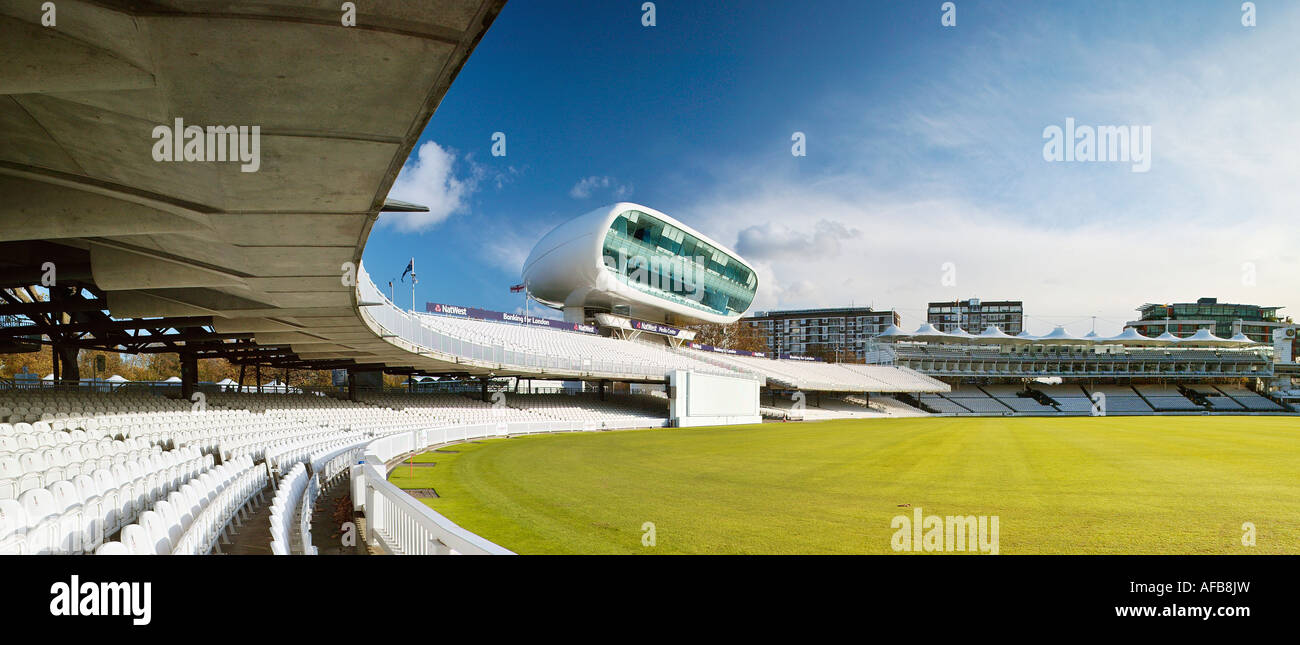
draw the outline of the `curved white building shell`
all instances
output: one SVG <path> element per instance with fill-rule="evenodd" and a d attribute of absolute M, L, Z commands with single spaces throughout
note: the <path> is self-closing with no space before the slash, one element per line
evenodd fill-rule
<path fill-rule="evenodd" d="M 566 319 L 578 323 L 590 313 L 609 312 L 647 320 L 674 322 L 679 319 L 724 323 L 735 321 L 748 309 L 757 290 L 757 273 L 738 254 L 664 213 L 639 204 L 624 202 L 602 207 L 561 224 L 541 239 L 531 252 L 523 266 L 523 280 L 534 300 L 564 310 Z M 629 233 L 626 227 L 638 229 Z"/>

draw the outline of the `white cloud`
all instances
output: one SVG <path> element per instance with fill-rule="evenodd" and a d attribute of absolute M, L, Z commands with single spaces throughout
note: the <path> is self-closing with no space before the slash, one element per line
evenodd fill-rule
<path fill-rule="evenodd" d="M 384 213 L 380 220 L 402 232 L 420 232 L 430 229 L 454 214 L 468 210 L 467 198 L 474 192 L 482 170 L 471 162 L 470 177 L 463 179 L 455 175 L 456 151 L 443 148 L 431 140 L 420 145 L 415 159 L 409 161 L 402 169 L 389 194 L 392 198 L 430 207 L 428 212 L 406 213 Z"/>
<path fill-rule="evenodd" d="M 899 309 L 906 326 L 920 324 L 927 302 L 969 298 L 1025 300 L 1030 330 L 1044 334 L 1055 324 L 1072 323 L 1073 332 L 1087 332 L 1093 315 L 1099 316 L 1098 332 L 1117 333 L 1122 322 L 1136 318 L 1135 307 L 1148 301 L 1187 301 L 1214 295 L 1225 301 L 1276 305 L 1293 296 L 1294 277 L 1300 270 L 1300 233 L 1271 226 L 1267 219 L 1246 219 L 1231 227 L 1202 223 L 1170 228 L 1159 222 L 1132 222 L 1125 225 L 1086 224 L 1069 231 L 1056 230 L 1000 216 L 959 201 L 912 199 L 890 196 L 787 189 L 781 194 L 703 202 L 686 210 L 688 220 L 721 240 L 733 239 L 757 227 L 767 231 L 791 233 L 793 242 L 772 244 L 781 251 L 750 259 L 759 273 L 760 291 L 753 309 L 857 305 Z M 828 223 L 852 222 L 866 230 L 860 235 L 839 240 L 840 253 L 822 253 L 801 230 L 813 230 Z M 1243 262 L 1255 262 L 1259 270 L 1256 287 L 1242 284 Z M 940 282 L 945 262 L 956 265 L 956 285 L 949 287 Z"/>
<path fill-rule="evenodd" d="M 1289 307 L 1281 313 L 1296 316 L 1295 288 L 1300 271 L 1300 228 L 1295 225 L 1295 208 L 1300 202 L 1300 121 L 1300 84 L 1276 82 L 1292 75 L 1294 42 L 1290 30 L 1280 29 L 1243 39 L 1232 29 L 1219 41 L 1200 42 L 1192 53 L 1121 43 L 1061 43 L 1058 56 L 1075 62 L 1069 75 L 1047 80 L 1023 73 L 1031 52 L 1056 51 L 1031 38 L 953 66 L 951 77 L 877 110 L 861 106 L 881 126 L 863 122 L 858 149 L 886 152 L 854 159 L 823 176 L 788 176 L 761 163 L 728 171 L 711 193 L 696 196 L 673 214 L 749 258 L 759 272 L 760 290 L 753 309 L 859 304 L 900 310 L 907 328 L 923 321 L 926 302 L 963 298 L 1024 299 L 1031 331 L 1042 333 L 1061 323 L 1076 333 L 1087 333 L 1096 315 L 1098 333 L 1115 333 L 1146 302 L 1187 302 L 1206 296 L 1225 301 Z M 1152 125 L 1152 171 L 1132 174 L 1127 164 L 1050 164 L 1041 160 L 1043 126 L 1062 123 L 1067 115 L 1083 123 Z M 956 286 L 941 285 L 942 266 L 956 264 Z M 1242 279 L 1246 262 L 1258 268 L 1255 286 Z"/>
<path fill-rule="evenodd" d="M 483 256 L 489 263 L 513 275 L 520 273 L 529 252 L 546 231 L 542 231 L 535 235 L 524 235 L 512 229 L 503 229 L 494 232 L 484 240 Z"/>
<path fill-rule="evenodd" d="M 782 258 L 799 258 L 812 256 L 831 257 L 839 255 L 841 251 L 841 242 L 860 237 L 862 232 L 841 222 L 822 219 L 813 224 L 810 232 L 800 229 L 792 229 L 780 223 L 768 222 L 743 229 L 739 232 L 735 250 L 748 260 L 762 260 Z"/>
<path fill-rule="evenodd" d="M 569 194 L 575 199 L 587 199 L 598 193 L 603 192 L 604 189 L 612 189 L 611 193 L 615 199 L 622 199 L 631 194 L 633 188 L 629 185 L 621 184 L 607 176 L 590 176 L 581 179 L 572 187 Z"/>

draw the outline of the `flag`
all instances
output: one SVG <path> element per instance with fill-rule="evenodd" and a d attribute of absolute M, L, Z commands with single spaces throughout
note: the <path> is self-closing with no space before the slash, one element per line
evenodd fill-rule
<path fill-rule="evenodd" d="M 401 276 L 401 281 L 405 282 L 404 281 L 405 276 L 409 273 L 412 273 L 414 269 L 414 262 L 413 258 L 412 258 L 405 269 Z"/>
<path fill-rule="evenodd" d="M 526 285 L 521 283 L 510 287 L 510 291 L 513 293 L 517 293 L 523 291 L 526 287 Z"/>

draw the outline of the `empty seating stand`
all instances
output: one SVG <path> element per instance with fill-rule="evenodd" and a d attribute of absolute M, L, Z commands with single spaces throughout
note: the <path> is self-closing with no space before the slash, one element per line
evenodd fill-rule
<path fill-rule="evenodd" d="M 1105 415 L 1148 415 L 1153 413 L 1153 409 L 1144 401 L 1132 387 L 1115 385 L 1103 385 L 1091 388 L 1089 392 L 1090 396 L 1098 392 L 1105 396 L 1103 408 Z"/>
<path fill-rule="evenodd" d="M 770 384 L 797 390 L 843 392 L 941 392 L 950 389 L 947 384 L 904 367 L 834 363 L 766 358 L 719 353 L 700 350 L 681 350 L 681 353 L 764 377 Z"/>
<path fill-rule="evenodd" d="M 373 405 L 389 407 L 421 418 L 427 426 L 429 418 L 448 424 L 470 424 L 545 421 L 567 421 L 577 424 L 577 429 L 661 427 L 667 423 L 667 401 L 641 397 L 612 396 L 603 401 L 592 394 L 524 394 L 509 392 L 494 392 L 490 402 L 471 396 L 456 394 L 369 395 L 363 398 Z"/>
<path fill-rule="evenodd" d="M 420 325 L 432 332 L 423 342 L 430 343 L 432 349 L 475 358 L 478 351 L 487 350 L 494 360 L 505 364 L 596 373 L 643 375 L 659 378 L 676 369 L 687 369 L 706 373 L 737 374 L 739 370 L 718 365 L 673 351 L 663 342 L 630 341 L 570 331 L 506 323 L 436 315 L 419 315 Z"/>
<path fill-rule="evenodd" d="M 1078 385 L 1045 385 L 1033 384 L 1033 388 L 1044 393 L 1057 403 L 1057 408 L 1062 414 L 1071 415 L 1091 415 L 1093 407 L 1093 402 L 1087 393 Z"/>
<path fill-rule="evenodd" d="M 1268 412 L 1274 412 L 1285 411 L 1282 406 L 1267 398 L 1238 386 L 1218 386 L 1219 390 L 1241 406 L 1245 411 Z"/>
<path fill-rule="evenodd" d="M 1162 385 L 1138 385 L 1133 388 L 1143 396 L 1152 409 L 1159 411 L 1174 412 L 1187 412 L 1202 411 L 1202 407 L 1181 393 L 1176 386 Z"/>

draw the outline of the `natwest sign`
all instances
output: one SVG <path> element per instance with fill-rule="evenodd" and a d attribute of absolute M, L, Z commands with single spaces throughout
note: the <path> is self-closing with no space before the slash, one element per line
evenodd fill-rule
<path fill-rule="evenodd" d="M 595 326 L 545 318 L 540 318 L 522 314 L 496 311 L 438 303 L 426 303 L 426 312 L 435 314 L 496 322 L 515 324 L 533 327 L 543 327 L 589 334 L 598 334 L 598 330 Z"/>
<path fill-rule="evenodd" d="M 639 320 L 630 320 L 630 326 L 634 329 L 649 332 L 657 334 L 690 340 L 695 337 L 695 333 L 691 331 L 678 328 L 663 324 Z"/>
<path fill-rule="evenodd" d="M 725 348 L 721 348 L 709 345 L 698 343 L 690 343 L 689 347 L 693 349 L 718 353 L 742 356 L 749 356 L 763 358 L 768 358 L 767 354 L 763 352 L 756 352 L 745 350 L 741 350 Z"/>
<path fill-rule="evenodd" d="M 467 316 L 468 312 L 467 308 L 458 306 L 435 303 L 426 303 L 426 310 L 433 313 L 439 313 L 451 315 Z"/>

